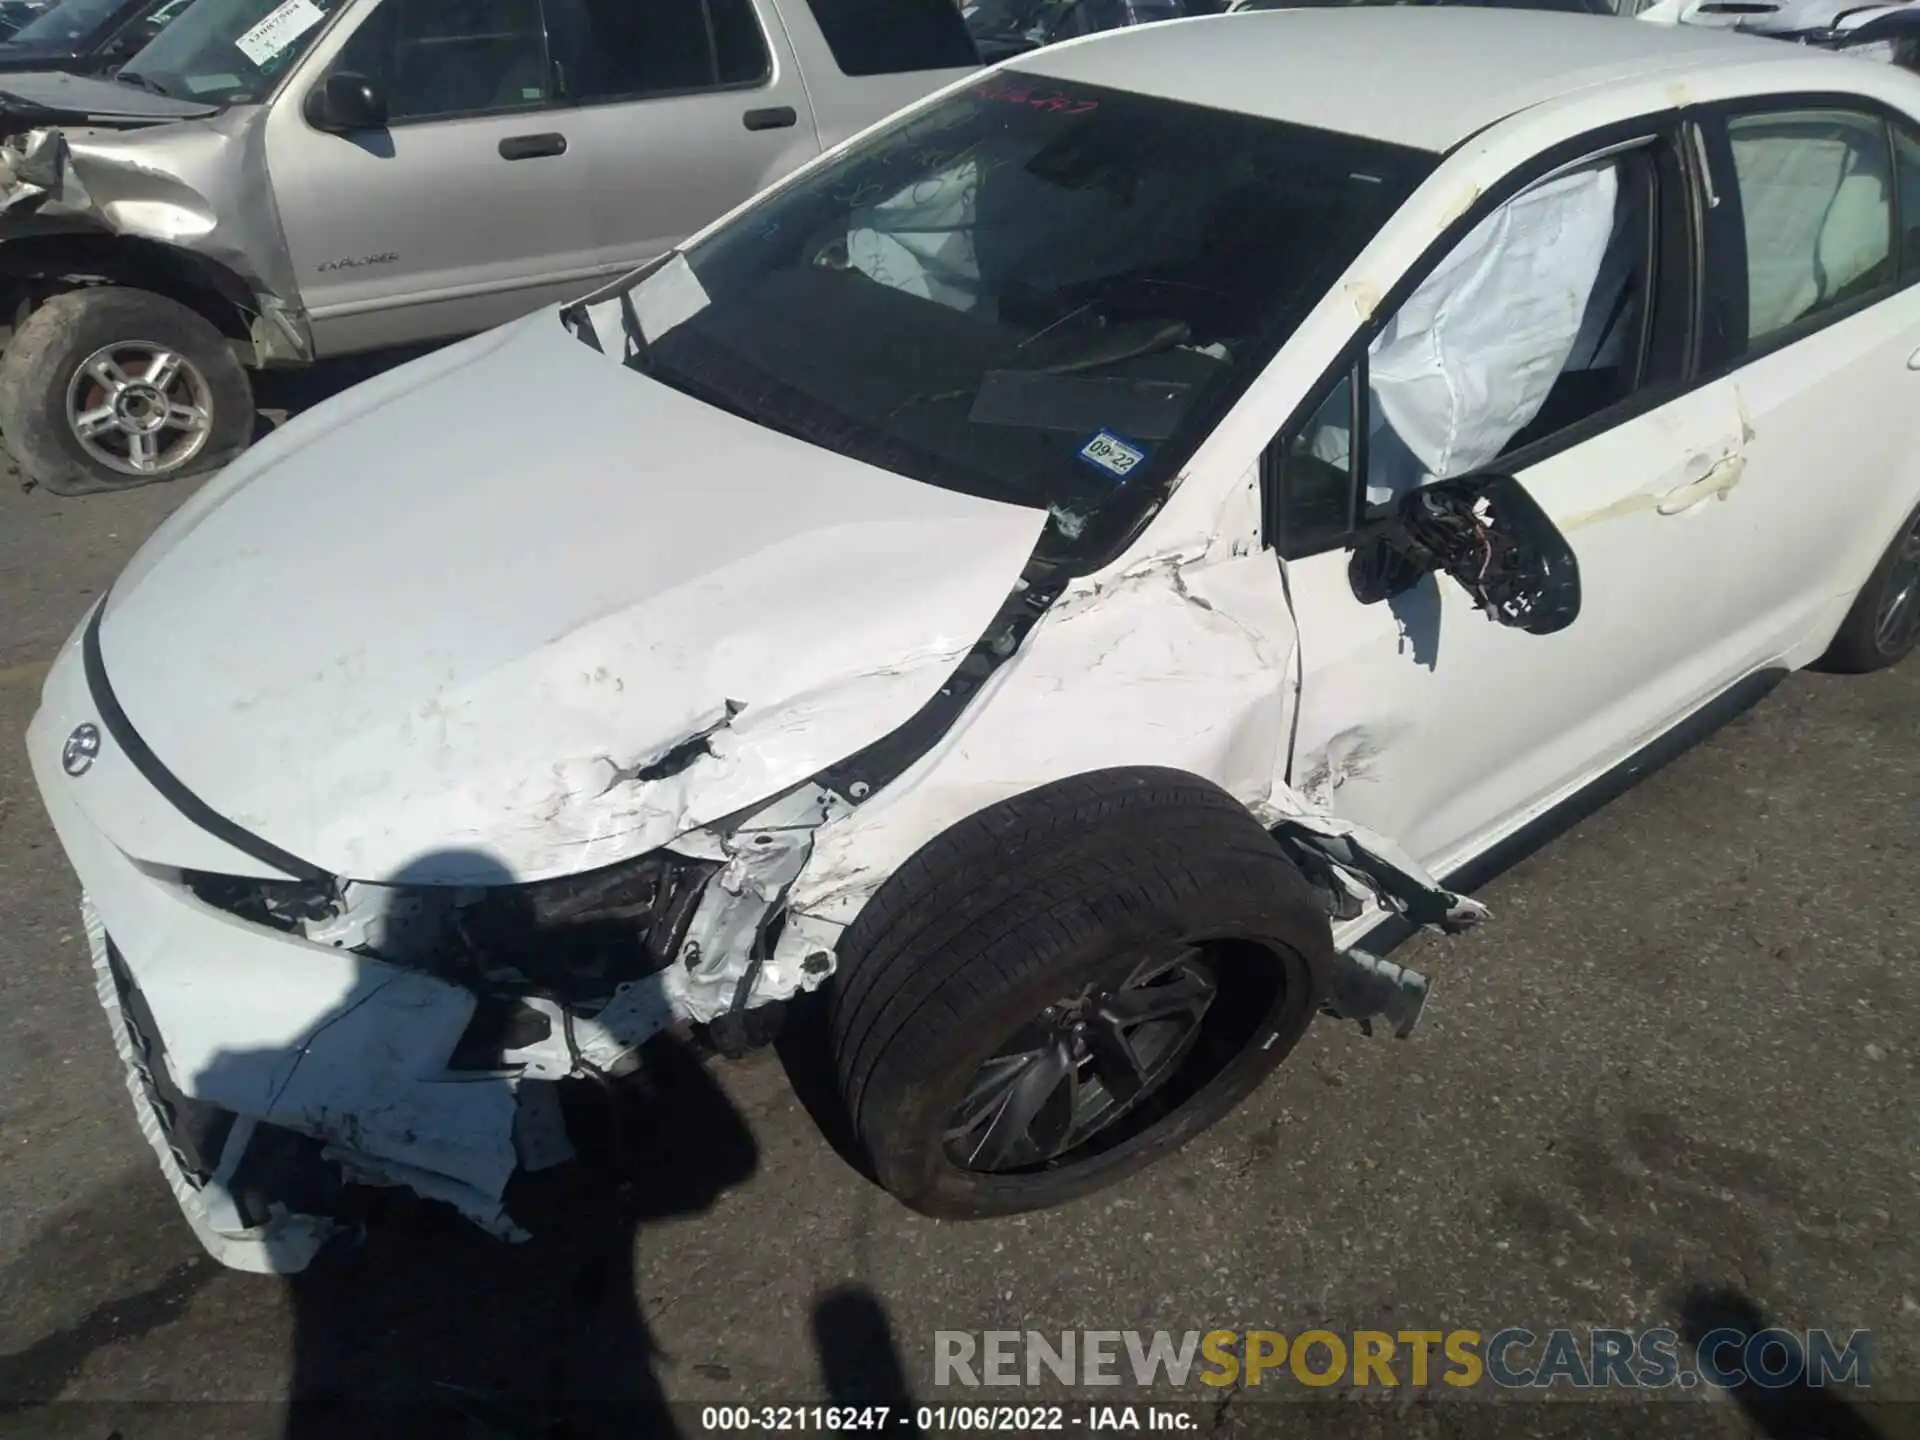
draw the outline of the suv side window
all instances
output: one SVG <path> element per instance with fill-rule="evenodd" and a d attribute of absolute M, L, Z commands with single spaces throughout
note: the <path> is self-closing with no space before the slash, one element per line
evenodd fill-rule
<path fill-rule="evenodd" d="M 980 57 L 955 0 L 807 0 L 840 70 L 848 76 L 867 76 L 976 66 Z"/>
<path fill-rule="evenodd" d="M 544 0 L 560 98 L 576 104 L 752 86 L 764 82 L 770 73 L 770 57 L 752 0 Z"/>
<path fill-rule="evenodd" d="M 542 106 L 552 101 L 550 70 L 539 0 L 387 0 L 355 31 L 332 68 L 367 76 L 386 97 L 390 119 L 395 122 L 514 111 Z"/>
<path fill-rule="evenodd" d="M 1685 263 L 1662 265 L 1658 245 L 1664 231 L 1686 234 L 1678 163 L 1666 147 L 1649 144 L 1551 175 L 1485 217 L 1432 268 L 1378 330 L 1354 370 L 1334 381 L 1310 418 L 1269 453 L 1269 482 L 1279 501 L 1274 519 L 1282 555 L 1297 559 L 1339 545 L 1356 523 L 1420 485 L 1492 467 L 1500 459 L 1556 439 L 1625 403 L 1643 388 L 1677 374 L 1684 345 L 1654 326 L 1655 315 L 1685 308 L 1660 302 L 1663 272 L 1684 282 Z"/>
<path fill-rule="evenodd" d="M 1744 266 L 1709 268 L 1709 306 L 1720 341 L 1712 360 L 1724 364 L 1794 336 L 1820 319 L 1892 283 L 1895 275 L 1891 154 L 1887 122 L 1861 112 L 1808 110 L 1755 113 L 1730 118 L 1726 125 Z"/>

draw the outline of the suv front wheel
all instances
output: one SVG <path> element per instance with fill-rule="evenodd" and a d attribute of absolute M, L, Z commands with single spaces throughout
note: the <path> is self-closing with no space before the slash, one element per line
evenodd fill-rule
<path fill-rule="evenodd" d="M 73 495 L 133 487 L 217 469 L 244 449 L 251 437 L 254 413 L 250 383 L 226 340 L 204 317 L 168 298 L 141 290 L 102 286 L 55 295 L 28 316 L 16 331 L 0 365 L 0 430 L 12 455 L 29 478 L 58 494 Z"/>

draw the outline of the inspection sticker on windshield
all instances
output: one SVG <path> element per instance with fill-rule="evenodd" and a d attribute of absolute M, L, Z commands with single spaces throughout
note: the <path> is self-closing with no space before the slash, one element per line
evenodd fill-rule
<path fill-rule="evenodd" d="M 1107 430 L 1102 429 L 1086 442 L 1076 453 L 1082 460 L 1113 475 L 1123 477 L 1129 474 L 1145 457 L 1145 451 Z"/>
<path fill-rule="evenodd" d="M 262 20 L 235 40 L 233 45 L 257 67 L 264 65 L 288 47 L 293 41 L 325 19 L 325 13 L 311 0 L 285 0 Z"/>

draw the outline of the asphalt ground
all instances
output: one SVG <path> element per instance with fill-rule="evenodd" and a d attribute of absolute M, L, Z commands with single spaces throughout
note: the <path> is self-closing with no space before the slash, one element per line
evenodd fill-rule
<path fill-rule="evenodd" d="M 1398 955 L 1435 977 L 1425 1024 L 1406 1042 L 1321 1021 L 1286 1067 L 1228 1121 L 1125 1187 L 1056 1211 L 998 1223 L 934 1223 L 899 1208 L 841 1156 L 771 1051 L 738 1062 L 669 1053 L 647 1092 L 588 1099 L 589 1159 L 528 1192 L 538 1238 L 508 1247 L 433 1206 L 396 1194 L 363 1244 L 294 1280 L 230 1273 L 203 1257 L 139 1136 L 91 984 L 73 882 L 38 804 L 21 745 L 48 661 L 85 607 L 191 485 L 71 501 L 0 480 L 0 1198 L 0 1436 L 702 1434 L 704 1405 L 1020 1403 L 1037 1392 L 935 1384 L 936 1331 L 1477 1331 L 1671 1327 L 1689 1344 L 1714 1325 L 1871 1332 L 1871 1387 L 1504 1391 L 1411 1385 L 1402 1346 L 1396 1387 L 1304 1386 L 1281 1366 L 1261 1383 L 1161 1391 L 1201 1433 L 1534 1434 L 1920 1437 L 1920 892 L 1920 663 L 1864 679 L 1806 675 L 1483 890 L 1496 918 L 1470 937 L 1416 940 Z M 1135 1392 L 1078 1386 L 1051 1394 L 1070 1432 Z M 805 1094 L 819 1083 L 806 1054 L 789 1053 Z"/>

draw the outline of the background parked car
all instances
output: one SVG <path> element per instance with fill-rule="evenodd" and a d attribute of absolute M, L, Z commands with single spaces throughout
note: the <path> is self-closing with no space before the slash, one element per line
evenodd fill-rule
<path fill-rule="evenodd" d="M 0 71 L 65 71 L 77 73 L 108 73 L 133 56 L 191 4 L 193 0 L 61 0 L 42 9 L 0 43 Z"/>
<path fill-rule="evenodd" d="M 1920 69 L 1920 5 L 1908 0 L 1897 3 L 1860 4 L 1853 0 L 1659 0 L 1644 6 L 1637 0 L 1624 0 L 1637 8 L 1627 12 L 1649 22 L 1736 29 L 1746 33 L 1787 40 L 1913 69 Z"/>
<path fill-rule="evenodd" d="M 50 0 L 0 0 L 0 36 L 9 35 L 34 19 L 48 8 Z"/>
<path fill-rule="evenodd" d="M 1341 6 L 1412 5 L 1470 5 L 1483 8 L 1506 8 L 1603 15 L 1616 14 L 1611 0 L 1232 0 L 1231 10 L 1237 12 L 1298 8 L 1323 8 Z"/>
<path fill-rule="evenodd" d="M 992 63 L 1077 36 L 1188 16 L 1223 13 L 1229 0 L 981 0 L 962 8 L 984 63 Z"/>
<path fill-rule="evenodd" d="M 246 366 L 282 366 L 471 334 L 576 294 L 657 254 L 821 151 L 978 65 L 965 23 L 947 0 L 658 0 L 643 7 L 606 0 L 200 0 L 108 80 L 27 74 L 0 80 L 0 107 L 39 127 L 0 152 L 0 316 L 31 307 L 0 361 L 0 431 L 26 474 L 62 494 L 126 486 L 216 468 L 248 445 L 255 419 Z"/>

